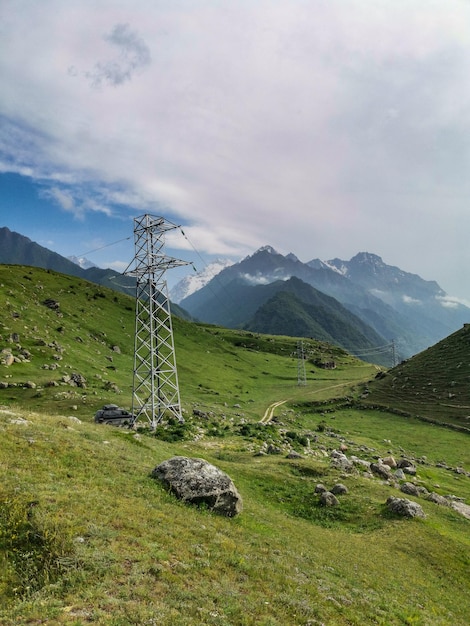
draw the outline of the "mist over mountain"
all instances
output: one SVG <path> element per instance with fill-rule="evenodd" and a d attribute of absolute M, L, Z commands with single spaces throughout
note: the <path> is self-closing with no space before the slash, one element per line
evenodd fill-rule
<path fill-rule="evenodd" d="M 448 297 L 444 290 L 434 281 L 426 281 L 420 277 L 384 263 L 380 256 L 362 251 L 348 261 L 337 259 L 326 261 L 316 259 L 304 264 L 292 253 L 284 256 L 269 246 L 264 246 L 251 255 L 223 270 L 205 285 L 181 301 L 181 306 L 187 310 L 197 319 L 228 326 L 241 326 L 249 324 L 258 308 L 266 302 L 261 294 L 254 291 L 243 292 L 243 303 L 241 299 L 242 286 L 251 287 L 266 285 L 295 277 L 331 297 L 373 329 L 383 342 L 395 341 L 399 356 L 405 358 L 417 353 L 445 337 L 470 319 L 470 309 Z"/>
<path fill-rule="evenodd" d="M 380 256 L 366 252 L 360 252 L 348 261 L 337 258 L 327 261 L 316 259 L 304 264 L 293 254 L 282 255 L 270 246 L 264 246 L 237 263 L 220 258 L 201 272 L 183 279 L 171 290 L 170 297 L 175 304 L 172 309 L 176 315 L 234 328 L 245 328 L 259 332 L 321 338 L 350 349 L 360 350 L 395 342 L 398 358 L 406 358 L 423 350 L 452 333 L 470 320 L 470 309 L 449 296 L 435 281 L 426 281 L 419 276 L 384 263 Z M 128 294 L 135 290 L 135 279 L 109 269 L 84 267 L 4 227 L 0 231 L 0 263 L 36 266 L 83 278 Z M 320 301 L 318 293 L 330 298 L 328 305 Z M 85 259 L 76 259 L 81 264 L 87 264 Z"/>

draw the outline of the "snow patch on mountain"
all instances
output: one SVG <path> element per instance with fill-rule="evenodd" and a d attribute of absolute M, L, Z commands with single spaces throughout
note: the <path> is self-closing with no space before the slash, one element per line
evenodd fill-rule
<path fill-rule="evenodd" d="M 66 257 L 74 263 L 83 269 L 89 269 L 93 267 L 97 267 L 96 265 L 84 257 L 70 256 Z"/>
<path fill-rule="evenodd" d="M 234 264 L 234 261 L 227 259 L 217 259 L 205 267 L 205 269 L 197 273 L 188 275 L 178 282 L 170 291 L 169 295 L 172 302 L 178 304 L 187 297 L 201 289 L 207 284 L 224 269 Z"/>

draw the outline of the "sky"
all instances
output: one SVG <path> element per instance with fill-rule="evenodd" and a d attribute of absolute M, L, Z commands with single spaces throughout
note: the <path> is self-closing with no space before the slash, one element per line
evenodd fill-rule
<path fill-rule="evenodd" d="M 294 253 L 300 260 L 350 258 L 362 250 L 379 255 L 386 263 L 437 282 L 451 296 L 470 304 L 470 6 L 469 0 L 40 0 L 0 0 L 0 226 L 5 226 L 62 255 L 85 256 L 99 266 L 125 270 L 134 256 L 133 219 L 149 212 L 179 226 L 166 234 L 166 254 L 192 262 L 197 270 L 216 257 L 241 258 L 268 244 L 283 254 Z M 182 274 L 193 269 L 189 266 L 168 272 L 169 284 Z"/>

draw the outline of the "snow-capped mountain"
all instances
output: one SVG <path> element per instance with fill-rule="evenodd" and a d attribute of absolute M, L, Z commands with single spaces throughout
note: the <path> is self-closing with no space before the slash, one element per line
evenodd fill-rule
<path fill-rule="evenodd" d="M 264 246 L 251 255 L 221 270 L 216 280 L 200 282 L 201 286 L 189 295 L 176 301 L 195 318 L 214 324 L 244 326 L 251 320 L 244 316 L 247 309 L 253 316 L 254 309 L 263 305 L 262 299 L 269 290 L 261 292 L 259 288 L 275 283 L 286 284 L 293 276 L 336 300 L 370 326 L 384 339 L 384 343 L 395 339 L 402 357 L 408 357 L 430 346 L 456 330 L 470 319 L 470 310 L 447 295 L 435 281 L 427 281 L 416 275 L 386 264 L 379 256 L 366 252 L 359 253 L 348 261 L 337 259 L 326 261 L 316 259 L 304 264 L 292 253 L 285 256 L 279 253 L 270 246 Z"/>
<path fill-rule="evenodd" d="M 88 269 L 94 267 L 96 267 L 96 265 L 84 257 L 70 256 L 66 257 L 74 263 L 83 269 Z"/>
<path fill-rule="evenodd" d="M 184 299 L 202 288 L 221 272 L 223 270 L 234 263 L 231 259 L 216 259 L 201 271 L 191 275 L 188 275 L 178 282 L 170 291 L 169 295 L 172 302 L 178 304 Z"/>

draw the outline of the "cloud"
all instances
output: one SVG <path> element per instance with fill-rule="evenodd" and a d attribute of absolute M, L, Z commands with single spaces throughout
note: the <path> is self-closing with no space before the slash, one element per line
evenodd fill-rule
<path fill-rule="evenodd" d="M 93 212 L 102 213 L 110 217 L 113 213 L 110 207 L 103 204 L 94 197 L 90 195 L 84 194 L 78 189 L 72 189 L 60 188 L 56 186 L 50 186 L 41 190 L 40 195 L 43 198 L 48 198 L 55 202 L 63 211 L 72 214 L 75 219 L 83 221 L 87 212 Z"/>
<path fill-rule="evenodd" d="M 0 125 L 0 170 L 21 172 L 52 188 L 51 197 L 71 216 L 82 216 L 84 222 L 103 215 L 121 223 L 145 212 L 163 215 L 182 225 L 192 244 L 204 254 L 244 255 L 269 242 L 283 253 L 292 251 L 300 258 L 350 258 L 360 250 L 377 252 L 390 263 L 439 282 L 446 291 L 465 296 L 470 282 L 470 249 L 466 240 L 470 227 L 468 163 L 470 159 L 468 110 L 470 106 L 470 4 L 457 0 L 451 4 L 419 0 L 373 3 L 368 0 L 293 1 L 182 2 L 59 0 L 20 4 L 9 1 L 2 30 Z M 135 80 L 145 70 L 145 80 Z"/>
<path fill-rule="evenodd" d="M 92 87 L 100 87 L 104 82 L 115 87 L 131 80 L 135 73 L 150 64 L 151 60 L 150 50 L 142 38 L 135 32 L 131 30 L 128 24 L 116 24 L 110 34 L 106 35 L 103 39 L 119 50 L 119 55 L 105 62 L 97 62 L 93 70 L 85 73 L 85 76 L 90 80 Z M 74 66 L 70 66 L 69 71 L 69 75 L 77 75 L 77 71 Z"/>
<path fill-rule="evenodd" d="M 436 296 L 436 298 L 440 303 L 444 307 L 453 309 L 457 308 L 461 305 L 468 307 L 470 307 L 470 300 L 466 300 L 461 298 L 445 295 L 446 296 Z"/>
<path fill-rule="evenodd" d="M 402 298 L 403 302 L 406 304 L 422 304 L 422 301 L 420 300 L 407 295 L 403 295 Z"/>

